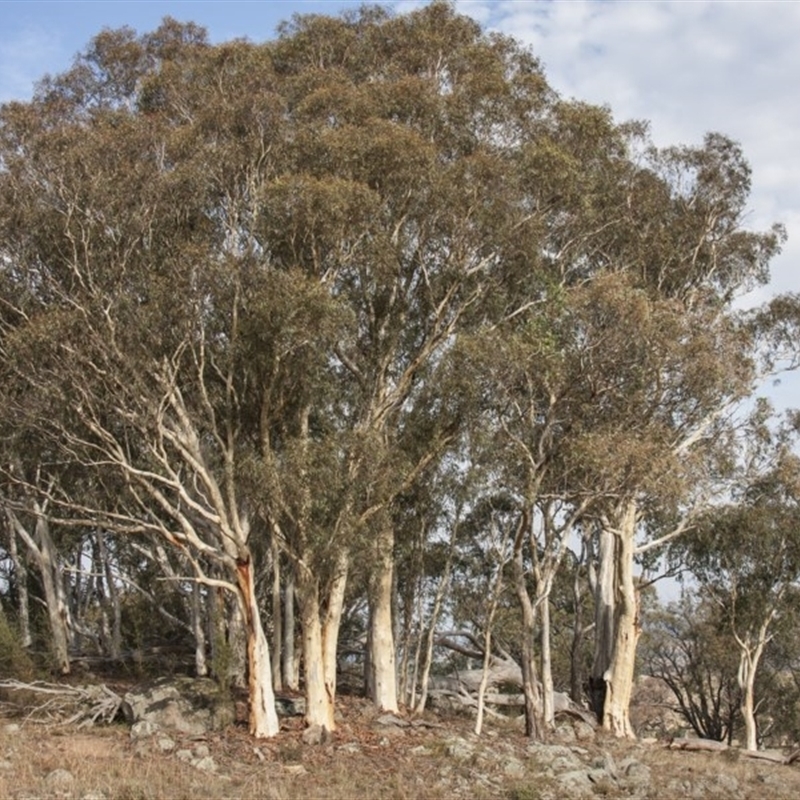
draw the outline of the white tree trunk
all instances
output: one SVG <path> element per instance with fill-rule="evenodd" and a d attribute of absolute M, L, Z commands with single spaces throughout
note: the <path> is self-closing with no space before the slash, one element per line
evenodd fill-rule
<path fill-rule="evenodd" d="M 273 632 L 272 667 L 272 671 L 275 691 L 279 691 L 283 689 L 282 666 L 283 642 L 283 619 L 281 601 L 281 574 L 280 551 L 277 541 L 273 536 L 271 544 L 272 576 L 272 588 L 271 597 Z"/>
<path fill-rule="evenodd" d="M 329 731 L 335 731 L 333 687 L 326 685 L 322 627 L 320 616 L 319 590 L 318 583 L 312 576 L 301 573 L 298 577 L 298 597 L 300 605 L 303 636 L 305 692 L 306 700 L 306 721 L 309 726 L 320 726 Z"/>
<path fill-rule="evenodd" d="M 70 673 L 69 647 L 70 631 L 70 616 L 63 588 L 57 552 L 49 532 L 47 521 L 37 506 L 36 511 L 35 536 L 31 536 L 14 512 L 9 511 L 9 520 L 35 560 L 41 576 L 52 642 L 53 654 L 57 669 L 65 675 Z"/>
<path fill-rule="evenodd" d="M 398 713 L 396 663 L 395 656 L 392 609 L 394 558 L 394 531 L 388 527 L 378 535 L 378 560 L 373 575 L 370 596 L 371 609 L 370 618 L 369 657 L 371 698 L 376 707 L 386 711 Z"/>
<path fill-rule="evenodd" d="M 283 683 L 286 688 L 296 692 L 299 688 L 299 667 L 296 649 L 295 624 L 295 580 L 294 567 L 290 565 L 290 569 L 287 572 L 283 593 L 283 648 L 282 661 Z"/>
<path fill-rule="evenodd" d="M 122 631 L 121 606 L 119 588 L 113 574 L 110 555 L 106 546 L 105 535 L 101 530 L 95 533 L 105 584 L 105 595 L 112 606 L 112 626 L 110 634 L 109 654 L 114 660 L 119 659 L 122 645 Z"/>
<path fill-rule="evenodd" d="M 752 644 L 752 638 L 748 636 L 743 639 L 734 632 L 735 637 L 740 648 L 740 659 L 737 677 L 737 681 L 742 694 L 740 708 L 745 726 L 745 748 L 749 751 L 757 751 L 757 725 L 755 715 L 755 701 L 754 696 L 756 673 L 765 648 L 771 637 L 768 633 L 769 627 L 775 614 L 774 608 L 763 621 L 755 638 L 755 645 Z"/>
<path fill-rule="evenodd" d="M 609 571 L 604 570 L 601 561 L 600 584 L 611 574 L 613 585 L 602 587 L 605 594 L 614 591 L 615 612 L 613 618 L 613 628 L 611 660 L 602 676 L 605 686 L 602 726 L 617 736 L 632 739 L 636 738 L 630 721 L 629 710 L 634 682 L 636 649 L 640 632 L 638 613 L 638 600 L 633 573 L 637 508 L 635 501 L 627 501 L 620 510 L 615 521 L 613 557 L 613 569 Z"/>
<path fill-rule="evenodd" d="M 192 586 L 192 602 L 191 606 L 192 612 L 192 628 L 194 636 L 195 646 L 195 672 L 198 677 L 204 677 L 208 675 L 208 669 L 206 655 L 205 614 L 206 609 L 203 601 L 202 588 L 196 581 Z"/>
<path fill-rule="evenodd" d="M 237 562 L 237 584 L 240 604 L 247 640 L 249 704 L 249 727 L 251 735 L 261 739 L 275 736 L 279 731 L 279 726 L 273 689 L 269 648 L 262 626 L 255 591 L 252 563 L 249 559 Z"/>
<path fill-rule="evenodd" d="M 325 684 L 329 693 L 335 700 L 337 673 L 337 651 L 339 634 L 342 616 L 344 609 L 345 593 L 349 570 L 349 556 L 343 548 L 337 557 L 335 573 L 330 587 L 326 613 L 322 631 L 323 643 L 323 664 Z"/>
<path fill-rule="evenodd" d="M 522 680 L 525 708 L 525 735 L 532 739 L 538 739 L 540 734 L 538 720 L 540 705 L 539 685 L 537 680 L 534 647 L 536 613 L 526 585 L 523 557 L 523 545 L 529 522 L 526 518 L 522 518 L 515 542 L 513 566 L 514 585 L 522 614 Z"/>
<path fill-rule="evenodd" d="M 554 684 L 552 672 L 551 636 L 549 596 L 544 596 L 539 604 L 540 614 L 541 667 L 542 697 L 542 714 L 543 724 L 546 729 L 555 729 Z"/>

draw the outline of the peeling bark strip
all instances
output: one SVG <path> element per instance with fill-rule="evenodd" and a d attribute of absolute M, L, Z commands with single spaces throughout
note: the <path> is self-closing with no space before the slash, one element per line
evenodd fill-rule
<path fill-rule="evenodd" d="M 629 500 L 616 510 L 611 521 L 606 520 L 600 534 L 599 565 L 596 592 L 596 648 L 590 687 L 594 708 L 603 727 L 618 736 L 633 739 L 635 735 L 630 721 L 629 710 L 634 681 L 635 655 L 640 632 L 638 617 L 638 602 L 633 573 L 634 542 L 637 517 L 636 501 Z"/>
<path fill-rule="evenodd" d="M 236 561 L 237 583 L 247 639 L 249 704 L 249 728 L 251 735 L 260 738 L 272 737 L 279 732 L 279 726 L 272 684 L 271 664 L 268 644 L 261 625 L 254 585 L 251 562 L 249 558 Z"/>

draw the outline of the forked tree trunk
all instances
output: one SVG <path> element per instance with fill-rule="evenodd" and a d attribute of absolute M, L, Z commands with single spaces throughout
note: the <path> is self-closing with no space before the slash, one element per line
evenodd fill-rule
<path fill-rule="evenodd" d="M 325 662 L 322 627 L 320 616 L 319 585 L 316 578 L 301 571 L 298 577 L 298 597 L 300 606 L 303 637 L 304 671 L 306 706 L 306 721 L 309 726 L 320 726 L 329 731 L 335 730 L 334 711 L 334 687 L 327 684 L 325 677 Z"/>
<path fill-rule="evenodd" d="M 757 751 L 757 726 L 755 714 L 755 680 L 758 667 L 765 648 L 771 637 L 767 634 L 775 612 L 773 610 L 761 624 L 754 645 L 750 636 L 743 639 L 736 633 L 735 637 L 740 648 L 740 656 L 737 681 L 742 694 L 740 708 L 745 726 L 745 749 L 749 751 Z"/>
<path fill-rule="evenodd" d="M 51 637 L 51 644 L 56 667 L 61 674 L 66 675 L 70 673 L 69 647 L 70 633 L 70 615 L 64 591 L 57 551 L 50 535 L 47 520 L 36 506 L 35 535 L 31 536 L 14 512 L 8 511 L 8 518 L 13 528 L 23 541 L 34 559 L 40 572 Z"/>
<path fill-rule="evenodd" d="M 251 735 L 260 738 L 274 737 L 279 731 L 279 726 L 272 683 L 271 662 L 268 644 L 262 627 L 255 590 L 252 561 L 248 558 L 237 563 L 237 586 L 247 642 L 249 705 L 249 727 Z"/>
<path fill-rule="evenodd" d="M 336 693 L 337 667 L 337 653 L 339 634 L 344 607 L 345 593 L 349 570 L 349 556 L 343 548 L 337 557 L 334 577 L 329 588 L 327 607 L 322 629 L 323 649 L 323 667 L 325 684 L 334 702 Z"/>
<path fill-rule="evenodd" d="M 738 673 L 738 682 L 743 695 L 740 706 L 745 728 L 745 750 L 757 750 L 757 728 L 755 716 L 754 689 L 755 667 L 749 652 L 743 650 L 740 654 L 740 661 Z"/>
<path fill-rule="evenodd" d="M 392 610 L 394 557 L 394 531 L 389 527 L 378 535 L 378 558 L 371 582 L 370 601 L 370 633 L 369 640 L 370 696 L 375 706 L 386 711 L 398 713 L 396 669 Z"/>

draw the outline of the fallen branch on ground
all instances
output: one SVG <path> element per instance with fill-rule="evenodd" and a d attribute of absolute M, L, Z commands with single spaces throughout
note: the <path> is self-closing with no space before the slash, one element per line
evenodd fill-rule
<path fill-rule="evenodd" d="M 47 698 L 44 702 L 31 704 L 26 702 L 23 707 L 27 721 L 65 725 L 77 724 L 79 728 L 90 726 L 98 722 L 111 723 L 116 718 L 123 701 L 121 697 L 103 684 L 83 686 L 74 686 L 37 681 L 30 683 L 14 680 L 0 681 L 0 689 L 13 693 L 33 694 Z"/>

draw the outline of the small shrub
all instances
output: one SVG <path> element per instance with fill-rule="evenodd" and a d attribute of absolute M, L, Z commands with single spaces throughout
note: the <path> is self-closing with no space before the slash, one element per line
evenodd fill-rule
<path fill-rule="evenodd" d="M 7 678 L 13 678 L 24 681 L 34 678 L 35 669 L 30 656 L 21 643 L 20 637 L 17 631 L 9 622 L 1 606 L 0 607 L 0 677 Z"/>

